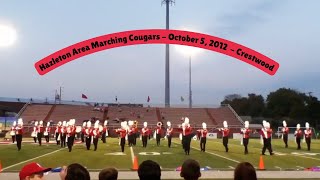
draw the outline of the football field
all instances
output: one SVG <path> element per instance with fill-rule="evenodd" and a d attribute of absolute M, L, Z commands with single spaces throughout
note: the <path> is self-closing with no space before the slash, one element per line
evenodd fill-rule
<path fill-rule="evenodd" d="M 137 145 L 131 148 L 126 145 L 124 153 L 121 153 L 118 138 L 107 138 L 107 143 L 99 142 L 97 151 L 93 151 L 93 145 L 91 145 L 91 150 L 86 150 L 85 145 L 80 143 L 74 145 L 72 152 L 68 152 L 68 148 L 62 148 L 54 144 L 44 144 L 40 147 L 38 144 L 26 142 L 22 144 L 22 150 L 18 152 L 15 144 L 0 144 L 0 160 L 2 164 L 3 172 L 16 172 L 20 170 L 22 166 L 29 162 L 34 161 L 39 163 L 44 166 L 54 168 L 77 162 L 83 165 L 91 171 L 99 171 L 104 168 L 109 167 L 114 167 L 122 171 L 129 171 L 133 166 L 134 157 L 136 156 L 138 160 L 138 164 L 145 160 L 150 159 L 159 163 L 163 171 L 174 171 L 182 164 L 184 160 L 191 158 L 199 161 L 201 168 L 206 171 L 215 170 L 226 170 L 233 171 L 239 162 L 245 161 L 249 162 L 258 169 L 262 146 L 259 139 L 250 139 L 249 144 L 249 154 L 244 156 L 244 149 L 239 140 L 229 139 L 229 152 L 225 152 L 221 139 L 207 140 L 206 148 L 206 152 L 200 152 L 199 141 L 191 140 L 191 148 L 190 155 L 185 155 L 181 143 L 180 139 L 173 139 L 172 148 L 167 147 L 167 140 L 161 139 L 161 145 L 157 147 L 154 139 L 149 140 L 147 148 L 143 148 L 140 139 L 137 139 Z M 272 139 L 272 145 L 275 155 L 270 156 L 267 150 L 263 159 L 265 170 L 274 170 L 278 171 L 291 170 L 304 170 L 311 167 L 320 166 L 320 140 L 312 140 L 311 151 L 306 151 L 306 143 L 302 143 L 302 150 L 297 150 L 296 145 L 294 141 L 289 141 L 289 148 L 285 148 L 281 139 Z"/>

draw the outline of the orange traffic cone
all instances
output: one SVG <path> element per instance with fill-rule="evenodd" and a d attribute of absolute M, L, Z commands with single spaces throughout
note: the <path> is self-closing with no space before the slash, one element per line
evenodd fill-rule
<path fill-rule="evenodd" d="M 134 160 L 132 170 L 138 170 L 139 165 L 138 164 L 138 160 L 137 156 L 134 156 Z"/>
<path fill-rule="evenodd" d="M 264 163 L 262 155 L 260 156 L 259 169 L 260 170 L 265 170 Z"/>

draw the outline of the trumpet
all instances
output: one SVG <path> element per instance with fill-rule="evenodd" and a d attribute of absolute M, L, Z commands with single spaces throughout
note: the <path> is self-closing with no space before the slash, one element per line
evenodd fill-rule
<path fill-rule="evenodd" d="M 158 121 L 157 126 L 162 126 L 162 124 L 163 123 L 159 122 Z"/>

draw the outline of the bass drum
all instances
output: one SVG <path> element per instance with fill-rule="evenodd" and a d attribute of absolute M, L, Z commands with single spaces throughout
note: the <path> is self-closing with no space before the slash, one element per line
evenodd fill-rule
<path fill-rule="evenodd" d="M 37 136 L 36 132 L 32 132 L 31 135 L 31 137 L 37 137 Z"/>
<path fill-rule="evenodd" d="M 76 126 L 76 133 L 80 133 L 82 129 L 82 127 L 80 126 Z"/>
<path fill-rule="evenodd" d="M 101 125 L 99 125 L 99 132 L 102 132 L 103 130 L 103 126 Z"/>

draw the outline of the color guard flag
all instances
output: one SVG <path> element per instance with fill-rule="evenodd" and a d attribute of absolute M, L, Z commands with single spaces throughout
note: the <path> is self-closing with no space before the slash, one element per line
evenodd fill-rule
<path fill-rule="evenodd" d="M 150 100 L 150 97 L 148 96 L 147 102 L 151 101 Z"/>
<path fill-rule="evenodd" d="M 87 99 L 87 96 L 83 94 L 82 93 L 82 98 Z"/>

